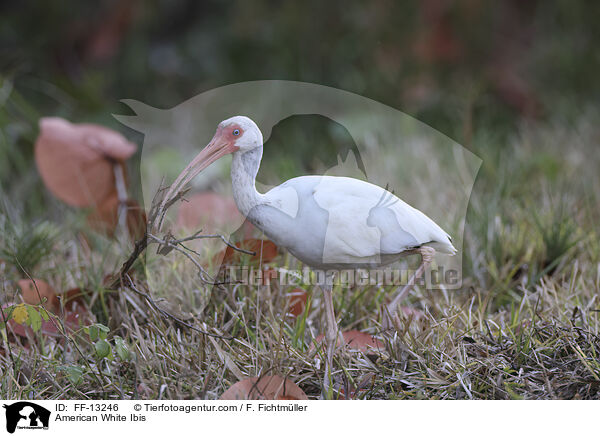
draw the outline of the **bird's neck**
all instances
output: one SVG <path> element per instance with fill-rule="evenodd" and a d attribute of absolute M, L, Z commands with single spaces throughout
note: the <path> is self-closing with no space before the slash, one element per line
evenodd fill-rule
<path fill-rule="evenodd" d="M 255 185 L 255 180 L 259 168 L 262 155 L 262 147 L 259 147 L 246 152 L 235 152 L 232 159 L 231 174 L 234 200 L 240 212 L 246 217 L 253 208 L 264 203 L 264 196 L 257 191 Z"/>

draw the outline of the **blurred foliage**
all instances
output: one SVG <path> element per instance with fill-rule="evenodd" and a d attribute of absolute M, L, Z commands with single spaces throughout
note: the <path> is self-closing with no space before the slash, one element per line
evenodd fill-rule
<path fill-rule="evenodd" d="M 43 259 L 53 252 L 53 245 L 59 235 L 56 226 L 49 222 L 33 223 L 33 225 L 21 219 L 9 218 L 0 214 L 0 259 L 14 266 L 20 273 L 24 274 L 31 273 Z"/>
<path fill-rule="evenodd" d="M 600 6 L 598 2 L 534 1 L 450 0 L 346 2 L 276 2 L 267 0 L 230 2 L 182 0 L 121 1 L 105 0 L 94 2 L 4 2 L 0 7 L 0 182 L 4 193 L 24 201 L 21 206 L 32 216 L 37 205 L 48 203 L 32 163 L 32 144 L 37 134 L 37 121 L 41 116 L 58 115 L 76 122 L 96 122 L 125 132 L 140 144 L 142 137 L 119 124 L 110 114 L 128 112 L 118 101 L 123 98 L 136 99 L 157 107 L 172 107 L 198 93 L 230 83 L 262 79 L 282 79 L 312 82 L 348 90 L 374 99 L 411 114 L 479 153 L 482 146 L 500 150 L 523 121 L 560 118 L 565 124 L 576 120 L 583 108 L 599 101 L 600 56 L 595 55 L 600 38 L 597 22 Z M 288 160 L 277 166 L 293 173 L 311 170 L 311 162 L 293 160 L 308 150 L 280 141 Z M 332 139 L 332 127 L 322 123 L 316 139 L 303 141 L 305 147 Z M 476 142 L 482 131 L 494 133 L 491 141 Z M 309 127 L 301 123 L 289 130 L 295 135 Z"/>

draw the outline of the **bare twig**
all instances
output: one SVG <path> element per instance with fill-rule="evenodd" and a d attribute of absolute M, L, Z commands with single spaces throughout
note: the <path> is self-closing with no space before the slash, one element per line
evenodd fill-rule
<path fill-rule="evenodd" d="M 128 273 L 136 261 L 151 244 L 159 244 L 157 253 L 165 255 L 174 250 L 180 252 L 198 269 L 200 278 L 204 283 L 219 287 L 225 283 L 215 281 L 195 257 L 200 257 L 199 253 L 183 244 L 187 242 L 202 239 L 219 239 L 230 248 L 239 252 L 250 255 L 255 255 L 255 252 L 240 248 L 229 242 L 223 235 L 218 234 L 202 235 L 201 230 L 190 236 L 177 239 L 168 231 L 163 237 L 157 236 L 161 229 L 167 210 L 187 193 L 189 189 L 182 189 L 173 194 L 169 191 L 170 198 L 164 198 L 166 188 L 161 187 L 154 197 L 148 215 L 147 229 L 143 237 L 135 242 L 133 250 L 121 267 L 117 277 L 116 276 L 107 289 L 129 289 L 144 298 L 148 304 L 162 315 L 174 321 L 178 324 L 205 335 L 217 338 L 230 340 L 234 338 L 207 332 L 197 328 L 187 323 L 157 306 L 148 294 L 140 291 L 136 286 Z"/>
<path fill-rule="evenodd" d="M 221 339 L 229 340 L 233 340 L 235 338 L 232 336 L 226 336 L 207 332 L 203 330 L 197 328 L 172 314 L 165 310 L 159 307 L 156 303 L 147 293 L 143 292 L 137 288 L 132 279 L 127 275 L 126 278 L 128 282 L 127 289 L 129 289 L 146 300 L 151 307 L 162 315 L 174 321 L 178 324 L 185 327 L 202 334 L 205 335 Z"/>
<path fill-rule="evenodd" d="M 220 234 L 200 235 L 203 230 L 200 230 L 191 236 L 173 241 L 171 242 L 176 242 L 180 244 L 188 241 L 202 239 L 220 239 L 226 245 L 236 251 L 246 254 L 254 256 L 256 255 L 256 252 L 248 250 L 243 249 L 233 244 L 226 240 L 224 236 Z"/>
<path fill-rule="evenodd" d="M 140 255 L 144 252 L 148 245 L 148 235 L 146 231 L 145 233 L 140 239 L 135 242 L 133 250 L 127 259 L 123 264 L 117 276 L 109 286 L 108 289 L 116 289 L 122 285 L 122 278 L 126 275 Z M 160 187 L 154 197 L 148 215 L 147 228 L 154 229 L 156 221 L 159 216 L 160 208 L 165 188 Z M 162 213 L 163 218 L 167 208 L 184 195 L 188 191 L 182 191 L 167 206 Z M 162 224 L 162 217 L 160 221 Z"/>
<path fill-rule="evenodd" d="M 190 254 L 185 250 L 180 247 L 178 240 L 161 239 L 152 234 L 147 234 L 148 238 L 160 244 L 175 250 L 181 253 L 189 259 L 196 267 L 200 272 L 200 277 L 202 281 L 208 284 L 216 285 L 213 278 L 209 275 L 199 262 Z"/>
<path fill-rule="evenodd" d="M 142 238 L 136 241 L 132 252 L 122 266 L 117 276 L 108 287 L 108 289 L 117 289 L 123 286 L 122 280 L 140 256 L 147 248 L 150 243 L 156 243 L 160 244 L 157 252 L 164 255 L 168 254 L 171 250 L 175 249 L 185 255 L 201 272 L 201 279 L 208 284 L 217 285 L 222 284 L 215 282 L 199 263 L 188 253 L 182 250 L 190 251 L 197 255 L 199 254 L 182 244 L 185 242 L 202 239 L 219 239 L 227 246 L 236 251 L 249 255 L 255 255 L 255 252 L 238 247 L 227 240 L 224 236 L 219 234 L 201 235 L 201 230 L 190 236 L 176 240 L 169 232 L 161 238 L 152 233 L 160 231 L 164 217 L 168 208 L 185 195 L 189 190 L 181 190 L 169 200 L 165 202 L 163 207 L 162 198 L 163 192 L 165 188 L 161 188 L 157 192 L 153 200 L 148 216 L 148 221 L 147 230 Z"/>
<path fill-rule="evenodd" d="M 123 264 L 117 276 L 113 281 L 107 288 L 112 290 L 117 289 L 122 285 L 122 281 L 123 277 L 127 274 L 133 265 L 140 255 L 144 252 L 147 247 L 148 243 L 148 238 L 146 233 L 143 237 L 135 242 L 133 251 L 128 258 Z"/>
<path fill-rule="evenodd" d="M 171 206 L 184 197 L 191 188 L 182 189 L 168 199 L 164 198 L 163 195 L 166 188 L 160 188 L 157 192 L 153 200 L 151 210 L 149 216 L 149 228 L 153 231 L 160 231 L 167 211 Z"/>

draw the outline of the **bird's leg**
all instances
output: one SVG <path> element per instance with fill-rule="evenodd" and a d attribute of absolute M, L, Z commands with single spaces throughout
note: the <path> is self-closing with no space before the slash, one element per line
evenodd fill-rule
<path fill-rule="evenodd" d="M 424 273 L 431 263 L 435 254 L 435 249 L 428 246 L 422 246 L 413 251 L 416 253 L 420 253 L 422 260 L 420 266 L 410 278 L 407 283 L 399 293 L 395 297 L 391 303 L 387 307 L 387 314 L 384 313 L 384 323 L 387 324 L 386 327 L 390 327 L 390 321 L 395 321 L 394 324 L 398 324 L 397 312 L 398 306 L 408 292 L 412 290 L 416 282 Z M 387 319 L 388 315 L 393 318 L 391 320 Z"/>
<path fill-rule="evenodd" d="M 323 398 L 329 398 L 329 392 L 333 362 L 333 356 L 337 340 L 337 324 L 335 316 L 332 296 L 333 284 L 332 280 L 326 277 L 326 282 L 323 287 L 326 315 L 326 324 L 325 337 L 327 352 L 324 380 Z"/>

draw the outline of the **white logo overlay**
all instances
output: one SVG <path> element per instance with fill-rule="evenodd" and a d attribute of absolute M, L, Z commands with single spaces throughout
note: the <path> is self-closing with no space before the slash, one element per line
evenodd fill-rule
<path fill-rule="evenodd" d="M 467 207 L 481 159 L 443 134 L 402 112 L 367 98 L 334 88 L 302 82 L 268 80 L 234 84 L 204 92 L 170 109 L 157 109 L 137 101 L 123 100 L 137 115 L 114 115 L 120 122 L 144 134 L 141 162 L 141 174 L 144 203 L 148 207 L 159 189 L 173 183 L 178 175 L 211 140 L 218 129 L 230 128 L 220 122 L 242 115 L 231 122 L 232 135 L 237 135 L 235 127 L 241 124 L 240 142 L 254 123 L 261 132 L 252 137 L 261 143 L 215 161 L 191 181 L 192 191 L 187 196 L 208 191 L 217 192 L 223 205 L 210 196 L 197 206 L 197 227 L 184 228 L 181 208 L 193 209 L 194 203 L 175 205 L 164 225 L 176 236 L 189 236 L 202 228 L 203 232 L 221 235 L 227 240 L 243 239 L 246 232 L 245 221 L 251 222 L 279 247 L 287 248 L 295 258 L 317 270 L 337 270 L 347 284 L 374 283 L 398 285 L 405 281 L 417 248 L 425 245 L 436 250 L 425 281 L 429 288 L 459 289 L 462 285 L 462 255 Z M 304 143 L 296 141 L 290 160 L 300 156 L 320 171 L 311 177 L 280 179 L 276 188 L 272 170 L 267 180 L 259 169 L 260 162 L 273 153 L 284 157 L 279 149 L 286 136 L 270 140 L 281 124 L 294 117 L 319 116 L 342 128 L 352 143 L 350 148 L 340 152 L 334 161 L 320 160 L 319 148 L 330 144 L 310 143 L 310 134 Z M 193 249 L 208 261 L 203 266 L 213 278 L 219 274 L 222 258 L 214 255 L 225 247 L 221 239 L 202 239 L 193 242 Z M 301 266 L 289 262 L 285 267 L 268 269 L 272 279 L 274 270 L 282 283 L 311 280 Z M 230 267 L 230 275 L 247 282 L 251 276 L 264 283 L 264 276 L 251 273 L 247 266 Z M 147 255 L 147 275 L 152 287 L 153 262 L 167 261 L 150 250 Z M 241 214 L 230 207 L 234 197 Z M 245 116 L 253 121 L 245 124 Z"/>

